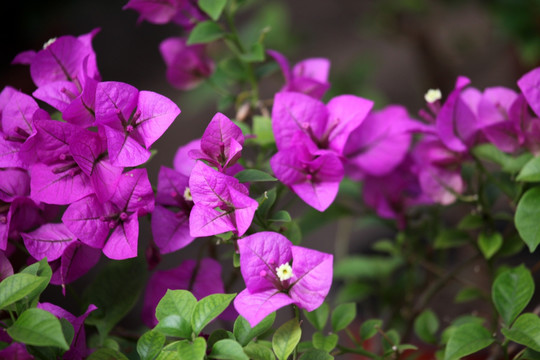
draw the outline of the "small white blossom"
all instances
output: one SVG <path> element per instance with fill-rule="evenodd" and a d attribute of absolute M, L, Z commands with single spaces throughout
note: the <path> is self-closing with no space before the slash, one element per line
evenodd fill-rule
<path fill-rule="evenodd" d="M 186 201 L 193 201 L 192 195 L 189 187 L 186 187 L 184 191 L 184 194 L 183 195 Z"/>
<path fill-rule="evenodd" d="M 280 280 L 280 281 L 284 281 L 290 279 L 292 276 L 293 275 L 291 266 L 287 263 L 285 263 L 276 268 L 277 277 L 278 276 Z"/>
<path fill-rule="evenodd" d="M 424 97 L 426 102 L 431 103 L 441 99 L 442 98 L 442 94 L 440 90 L 438 89 L 429 89 L 426 93 Z"/>

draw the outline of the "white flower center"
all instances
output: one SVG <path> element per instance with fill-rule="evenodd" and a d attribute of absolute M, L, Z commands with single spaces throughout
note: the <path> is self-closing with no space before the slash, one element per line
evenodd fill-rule
<path fill-rule="evenodd" d="M 291 266 L 287 263 L 285 263 L 276 268 L 277 277 L 278 276 L 280 280 L 280 281 L 284 281 L 290 279 L 292 276 L 293 275 Z"/>
<path fill-rule="evenodd" d="M 186 201 L 193 201 L 192 195 L 189 187 L 186 187 L 184 191 L 184 194 L 183 195 Z"/>
<path fill-rule="evenodd" d="M 54 38 L 49 39 L 45 44 L 44 42 L 43 49 L 45 49 L 49 46 L 56 41 L 57 38 L 56 37 Z"/>
<path fill-rule="evenodd" d="M 442 94 L 440 90 L 438 89 L 429 89 L 426 93 L 424 97 L 426 102 L 431 103 L 441 99 L 442 98 Z"/>

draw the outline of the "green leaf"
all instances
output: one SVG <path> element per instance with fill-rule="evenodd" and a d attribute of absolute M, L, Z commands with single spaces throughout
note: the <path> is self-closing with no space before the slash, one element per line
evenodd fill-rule
<path fill-rule="evenodd" d="M 232 333 L 223 329 L 218 329 L 214 331 L 213 331 L 209 337 L 207 343 L 207 348 L 212 348 L 215 343 L 220 340 L 227 339 L 231 339 L 235 340 L 235 339 L 234 335 L 229 335 L 232 334 Z"/>
<path fill-rule="evenodd" d="M 536 182 L 540 181 L 540 157 L 534 157 L 528 161 L 521 170 L 518 175 L 516 179 L 517 181 L 532 182 Z"/>
<path fill-rule="evenodd" d="M 518 317 L 510 329 L 503 328 L 502 332 L 506 338 L 517 343 L 525 346 L 535 351 L 540 352 L 540 319 L 537 314 L 529 313 L 525 313 Z"/>
<path fill-rule="evenodd" d="M 117 261 L 109 262 L 96 277 L 92 283 L 87 287 L 83 295 L 83 301 L 85 308 L 90 304 L 96 305 L 97 309 L 90 314 L 86 321 L 87 324 L 96 326 L 103 340 L 109 332 L 131 309 L 137 301 L 142 290 L 146 283 L 145 278 L 147 273 L 145 264 L 140 259 L 131 259 L 129 260 Z"/>
<path fill-rule="evenodd" d="M 68 350 L 69 346 L 65 339 L 60 321 L 51 313 L 41 309 L 35 308 L 30 308 L 22 313 L 16 321 L 7 329 L 7 333 L 12 337 L 14 341 L 20 342 L 31 345 L 40 346 L 51 346 L 58 347 L 64 350 Z"/>
<path fill-rule="evenodd" d="M 301 337 L 301 331 L 300 326 L 297 319 L 293 318 L 285 323 L 277 329 L 272 339 L 272 347 L 276 355 L 279 360 L 286 360 L 293 351 L 296 346 L 299 342 Z"/>
<path fill-rule="evenodd" d="M 442 229 L 437 235 L 435 239 L 434 248 L 437 249 L 446 249 L 461 246 L 469 241 L 469 234 L 461 230 L 455 229 Z"/>
<path fill-rule="evenodd" d="M 301 243 L 302 239 L 302 235 L 301 230 L 297 222 L 295 221 L 291 221 L 285 224 L 282 224 L 281 228 L 285 227 L 285 232 L 284 230 L 283 235 L 289 239 L 293 244 L 298 246 Z"/>
<path fill-rule="evenodd" d="M 289 212 L 288 212 L 284 210 L 279 210 L 279 211 L 273 214 L 268 220 L 274 222 L 289 222 L 292 220 L 290 215 Z"/>
<path fill-rule="evenodd" d="M 158 356 L 155 360 L 181 360 L 181 358 L 179 352 L 175 350 L 176 351 L 169 351 L 163 350 Z"/>
<path fill-rule="evenodd" d="M 385 336 L 382 338 L 382 342 L 383 352 L 385 356 L 387 356 L 391 354 L 397 352 L 395 351 L 398 350 L 393 347 L 399 345 L 401 340 L 399 334 L 396 330 L 392 329 L 385 332 Z"/>
<path fill-rule="evenodd" d="M 236 360 L 249 360 L 241 345 L 237 342 L 233 340 L 229 339 L 225 339 L 219 341 L 215 343 L 209 356 L 209 358 L 219 359 Z"/>
<path fill-rule="evenodd" d="M 378 279 L 387 277 L 397 269 L 403 262 L 401 259 L 393 257 L 373 256 L 352 256 L 345 258 L 337 263 L 334 269 L 334 278 L 351 278 L 355 279 L 364 278 Z"/>
<path fill-rule="evenodd" d="M 205 339 L 201 337 L 196 337 L 192 343 L 186 340 L 179 343 L 178 348 L 178 352 L 180 356 L 180 359 L 185 360 L 203 360 L 206 354 L 207 344 Z"/>
<path fill-rule="evenodd" d="M 198 335 L 203 328 L 211 321 L 224 311 L 237 294 L 212 294 L 200 300 L 196 305 L 191 318 L 191 322 L 194 334 Z"/>
<path fill-rule="evenodd" d="M 484 222 L 483 218 L 481 214 L 473 213 L 475 214 L 469 214 L 467 215 L 458 223 L 457 228 L 459 230 L 474 230 L 479 228 L 483 226 Z"/>
<path fill-rule="evenodd" d="M 251 342 L 252 343 L 250 343 L 244 347 L 244 351 L 250 359 L 257 360 L 275 360 L 275 357 L 271 349 L 259 344 Z"/>
<path fill-rule="evenodd" d="M 456 329 L 463 325 L 467 324 L 471 324 L 473 323 L 482 326 L 486 319 L 478 317 L 469 315 L 463 315 L 465 316 L 460 316 L 453 321 L 451 325 L 444 330 L 441 335 L 441 339 L 440 344 L 446 344 L 451 336 L 452 336 Z"/>
<path fill-rule="evenodd" d="M 214 20 L 218 20 L 227 2 L 227 0 L 199 0 L 198 3 L 199 7 L 206 13 Z"/>
<path fill-rule="evenodd" d="M 244 317 L 240 316 L 235 320 L 233 332 L 236 339 L 242 346 L 246 346 L 251 340 L 260 335 L 266 332 L 273 324 L 275 320 L 276 315 L 275 311 L 267 316 L 254 327 L 252 328 L 249 323 Z"/>
<path fill-rule="evenodd" d="M 338 332 L 344 329 L 353 321 L 356 316 L 356 303 L 346 303 L 340 305 L 336 307 L 332 313 L 331 321 L 333 332 Z"/>
<path fill-rule="evenodd" d="M 530 189 L 523 195 L 518 204 L 515 215 L 515 225 L 521 237 L 528 247 L 531 253 L 534 252 L 537 247 L 540 243 L 540 225 L 538 221 L 540 217 L 540 208 L 538 205 L 540 202 L 540 186 L 535 187 Z"/>
<path fill-rule="evenodd" d="M 276 188 L 275 187 L 271 189 L 266 191 L 265 192 L 262 196 L 258 198 L 259 206 L 257 210 L 258 213 L 264 218 L 266 218 L 270 210 L 275 202 L 277 196 L 276 192 Z"/>
<path fill-rule="evenodd" d="M 360 327 L 360 336 L 363 341 L 364 341 L 372 337 L 376 334 L 378 330 L 377 329 L 382 327 L 383 322 L 379 319 L 370 319 L 365 321 L 364 321 Z"/>
<path fill-rule="evenodd" d="M 430 309 L 426 309 L 415 319 L 414 324 L 414 329 L 419 338 L 425 342 L 430 343 L 436 343 L 437 341 L 435 335 L 439 327 L 439 322 L 437 317 L 435 313 Z"/>
<path fill-rule="evenodd" d="M 162 299 L 161 299 L 156 308 L 156 317 L 159 322 L 155 329 L 168 336 L 172 336 L 184 338 L 191 338 L 192 330 L 191 320 L 197 301 L 193 294 L 186 290 L 171 290 L 169 289 Z"/>
<path fill-rule="evenodd" d="M 481 232 L 478 239 L 478 244 L 481 251 L 486 259 L 490 259 L 501 247 L 503 243 L 503 239 L 501 234 L 497 232 L 491 233 Z"/>
<path fill-rule="evenodd" d="M 239 172 L 234 175 L 234 177 L 243 183 L 248 182 L 260 182 L 277 181 L 277 179 L 269 174 L 263 171 L 255 169 L 248 169 Z"/>
<path fill-rule="evenodd" d="M 447 343 L 444 360 L 450 360 L 459 359 L 465 356 L 472 354 L 485 348 L 492 344 L 495 340 L 487 329 L 483 327 L 483 326 L 473 322 L 459 326 L 454 330 Z"/>
<path fill-rule="evenodd" d="M 108 348 L 101 348 L 91 354 L 87 359 L 88 360 L 128 360 L 128 358 L 120 352 L 117 350 L 112 349 Z"/>
<path fill-rule="evenodd" d="M 312 349 L 303 353 L 300 359 L 307 360 L 331 360 L 335 358 L 323 350 L 313 349 Z"/>
<path fill-rule="evenodd" d="M 472 288 L 468 287 L 470 288 L 465 288 L 459 291 L 457 295 L 455 296 L 454 301 L 457 303 L 462 303 L 478 299 L 483 297 L 483 293 L 477 288 Z"/>
<path fill-rule="evenodd" d="M 516 173 L 534 156 L 528 152 L 517 157 L 514 157 L 507 154 L 498 149 L 497 147 L 492 144 L 483 144 L 475 147 L 472 151 L 474 155 L 482 159 L 490 161 L 496 163 L 500 165 L 502 170 L 508 173 Z"/>
<path fill-rule="evenodd" d="M 187 43 L 189 45 L 203 43 L 208 43 L 223 37 L 225 33 L 221 27 L 216 23 L 210 20 L 201 22 L 196 25 L 191 32 L 188 38 Z"/>
<path fill-rule="evenodd" d="M 320 307 L 310 312 L 303 310 L 303 312 L 308 321 L 319 331 L 323 331 L 327 321 L 329 313 L 329 305 L 325 302 L 323 302 Z"/>
<path fill-rule="evenodd" d="M 40 294 L 45 290 L 51 279 L 52 275 L 52 270 L 50 266 L 47 261 L 47 258 L 43 258 L 38 262 L 31 265 L 22 270 L 21 273 L 31 274 L 47 280 L 43 283 L 37 288 L 28 294 L 29 301 L 34 302 L 33 306 L 36 306 Z"/>
<path fill-rule="evenodd" d="M 240 55 L 240 59 L 246 62 L 259 62 L 264 61 L 265 57 L 265 55 L 264 46 L 259 42 L 255 42 L 250 48 L 248 52 Z"/>
<path fill-rule="evenodd" d="M 508 327 L 514 320 L 525 308 L 531 299 L 534 293 L 535 284 L 530 272 L 523 264 L 515 268 L 509 269 L 499 274 L 494 281 L 492 289 L 492 297 L 495 307 Z"/>
<path fill-rule="evenodd" d="M 59 318 L 63 334 L 67 344 L 71 345 L 72 342 L 75 334 L 73 325 L 66 319 L 64 318 Z"/>
<path fill-rule="evenodd" d="M 274 144 L 275 140 L 272 128 L 272 123 L 269 117 L 260 116 L 256 115 L 257 116 L 253 116 L 253 134 L 257 137 L 253 140 L 259 145 L 262 146 L 266 146 Z"/>
<path fill-rule="evenodd" d="M 5 278 L 0 284 L 0 310 L 33 293 L 37 289 L 41 288 L 45 283 L 45 286 L 48 282 L 46 278 L 24 273 L 18 273 Z"/>
<path fill-rule="evenodd" d="M 529 348 L 527 348 L 523 354 L 519 359 L 522 360 L 540 360 L 540 352 L 537 352 Z"/>
<path fill-rule="evenodd" d="M 163 334 L 155 330 L 151 330 L 142 335 L 139 339 L 137 343 L 137 352 L 142 360 L 152 360 L 159 354 L 165 343 L 166 338 Z"/>
<path fill-rule="evenodd" d="M 325 336 L 320 332 L 315 332 L 312 337 L 312 341 L 314 348 L 322 350 L 328 353 L 335 348 L 338 342 L 339 338 L 337 334 L 331 334 L 327 336 Z"/>

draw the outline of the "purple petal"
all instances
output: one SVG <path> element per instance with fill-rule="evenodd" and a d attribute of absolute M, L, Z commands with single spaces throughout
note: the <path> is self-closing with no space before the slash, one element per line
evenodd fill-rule
<path fill-rule="evenodd" d="M 58 259 L 69 245 L 76 240 L 75 235 L 62 223 L 49 223 L 43 225 L 36 230 L 29 233 L 21 233 L 25 246 L 31 256 L 33 256 L 36 260 L 40 260 L 46 257 L 49 262 Z"/>
<path fill-rule="evenodd" d="M 4 252 L 5 251 L 0 251 L 0 282 L 6 278 L 14 274 L 12 265 L 11 264 L 9 260 L 6 256 Z"/>
<path fill-rule="evenodd" d="M 267 50 L 267 53 L 274 58 L 280 67 L 285 78 L 285 80 L 286 84 L 290 83 L 292 79 L 292 70 L 291 70 L 289 62 L 285 56 L 277 51 L 273 50 Z"/>
<path fill-rule="evenodd" d="M 234 208 L 234 221 L 236 228 L 237 235 L 241 236 L 247 231 L 251 224 L 254 216 L 254 214 L 258 207 L 258 202 L 243 193 L 238 191 L 233 187 L 228 188 L 229 193 L 229 197 Z"/>
<path fill-rule="evenodd" d="M 45 102 L 53 107 L 62 113 L 69 105 L 73 99 L 70 95 L 73 96 L 79 96 L 79 90 L 76 85 L 72 82 L 68 81 L 57 81 L 41 86 L 35 90 L 32 95 L 36 98 Z"/>
<path fill-rule="evenodd" d="M 6 359 L 27 360 L 34 360 L 35 358 L 27 352 L 26 348 L 24 344 L 20 343 L 13 342 L 8 346 L 0 351 L 0 358 Z"/>
<path fill-rule="evenodd" d="M 309 78 L 317 81 L 323 83 L 327 83 L 330 67 L 330 61 L 325 58 L 309 58 L 299 62 L 294 66 L 292 71 L 295 77 L 300 77 Z"/>
<path fill-rule="evenodd" d="M 277 149 L 285 149 L 293 145 L 293 138 L 299 134 L 302 141 L 311 142 L 317 146 L 327 127 L 328 117 L 328 111 L 325 105 L 321 102 L 301 93 L 283 92 L 275 94 L 274 105 L 272 111 L 272 126 L 276 141 Z"/>
<path fill-rule="evenodd" d="M 268 278 L 268 276 L 275 276 L 275 269 L 281 265 L 289 262 L 293 259 L 291 249 L 292 243 L 284 236 L 278 233 L 272 232 L 260 232 L 241 239 L 237 242 L 240 255 L 240 267 L 247 289 L 252 293 L 263 291 L 270 289 L 275 289 L 274 285 Z"/>
<path fill-rule="evenodd" d="M 433 201 L 443 205 L 448 205 L 452 203 L 456 200 L 456 193 L 460 194 L 464 191 L 465 185 L 459 171 L 451 170 L 433 166 L 426 166 L 421 169 L 419 173 L 419 178 L 422 189 Z"/>
<path fill-rule="evenodd" d="M 532 109 L 536 115 L 540 117 L 540 68 L 536 68 L 521 77 L 517 82 L 518 86 Z"/>
<path fill-rule="evenodd" d="M 455 132 L 459 125 L 460 120 L 456 118 L 457 116 L 457 109 L 461 92 L 465 86 L 469 85 L 470 81 L 468 78 L 461 76 L 457 78 L 455 89 L 451 92 L 437 115 L 436 126 L 439 135 L 444 144 L 450 149 L 454 151 L 461 152 L 465 151 L 466 147 L 459 135 L 461 135 Z"/>
<path fill-rule="evenodd" d="M 10 167 L 27 169 L 27 164 L 21 158 L 20 153 L 21 145 L 19 142 L 9 141 L 0 135 L 0 168 L 10 168 Z"/>
<path fill-rule="evenodd" d="M 190 244 L 194 239 L 194 237 L 190 236 L 189 217 L 184 212 L 180 211 L 176 213 L 160 206 L 156 206 L 152 215 L 151 221 L 152 233 L 155 243 L 159 249 L 161 254 L 164 254 L 176 251 Z"/>
<path fill-rule="evenodd" d="M 251 327 L 254 327 L 268 315 L 277 310 L 294 302 L 292 298 L 285 294 L 275 289 L 271 289 L 260 292 L 250 293 L 248 289 L 245 289 L 237 295 L 234 301 L 234 305 L 239 314 L 243 316 L 250 323 Z"/>
<path fill-rule="evenodd" d="M 100 249 L 102 248 L 109 233 L 110 229 L 107 220 L 102 216 L 115 212 L 110 203 L 100 203 L 94 194 L 71 204 L 66 210 L 62 218 L 62 222 L 84 243 L 92 247 Z"/>
<path fill-rule="evenodd" d="M 50 204 L 66 205 L 78 200 L 94 192 L 90 184 L 89 177 L 80 170 L 75 162 L 71 161 L 66 161 L 49 165 L 38 163 L 32 165 L 30 169 L 31 181 L 31 195 L 32 199 Z"/>
<path fill-rule="evenodd" d="M 201 237 L 214 235 L 236 230 L 236 225 L 231 221 L 230 214 L 223 211 L 219 211 L 207 206 L 195 204 L 191 211 L 189 219 L 190 235 L 193 237 Z"/>
<path fill-rule="evenodd" d="M 126 219 L 120 222 L 113 231 L 109 238 L 106 242 L 102 249 L 104 254 L 111 259 L 121 260 L 138 256 L 137 255 L 137 250 L 139 230 L 138 219 L 136 214 L 133 214 Z"/>
<path fill-rule="evenodd" d="M 13 201 L 16 197 L 28 196 L 30 193 L 30 178 L 28 173 L 26 170 L 15 168 L 8 168 L 4 169 L 0 169 L 0 200 L 9 203 Z"/>
<path fill-rule="evenodd" d="M 131 116 L 137 105 L 139 91 L 134 87 L 128 84 L 119 82 L 100 82 L 97 86 L 95 98 L 95 116 L 97 124 L 105 124 L 110 122 L 122 124 L 122 118 L 127 121 Z"/>
<path fill-rule="evenodd" d="M 218 112 L 212 119 L 206 129 L 201 139 L 201 150 L 206 154 L 224 167 L 235 159 L 240 151 L 244 142 L 244 137 L 240 128 L 224 115 Z"/>
<path fill-rule="evenodd" d="M 137 133 L 133 132 L 131 133 L 125 132 L 121 123 L 116 123 L 112 122 L 103 126 L 107 139 L 108 148 L 110 159 L 112 164 L 119 167 L 132 167 L 140 165 L 144 163 L 149 159 L 151 154 L 149 150 L 143 145 L 141 140 Z"/>
<path fill-rule="evenodd" d="M 145 215 L 152 212 L 154 208 L 154 196 L 152 188 L 148 178 L 147 170 L 143 168 L 144 169 L 135 169 L 123 174 L 116 191 L 111 200 L 119 209 L 123 209 L 127 212 L 136 212 L 140 216 Z"/>
<path fill-rule="evenodd" d="M 11 63 L 12 64 L 30 65 L 34 59 L 37 53 L 33 50 L 28 50 L 20 53 L 15 56 Z"/>
<path fill-rule="evenodd" d="M 329 291 L 332 283 L 333 269 L 333 255 L 293 245 L 292 250 L 293 263 L 292 267 L 293 275 L 291 279 L 292 284 L 289 290 L 289 294 L 296 305 L 309 311 L 313 311 L 321 305 Z"/>
<path fill-rule="evenodd" d="M 94 125 L 95 119 L 95 97 L 97 89 L 98 81 L 87 77 L 81 95 L 74 99 L 65 109 L 62 114 L 65 121 L 81 127 L 88 127 Z"/>
<path fill-rule="evenodd" d="M 179 206 L 178 197 L 183 197 L 189 182 L 189 177 L 179 173 L 174 170 L 164 166 L 161 166 L 158 176 L 158 181 L 156 198 L 156 202 L 161 205 L 170 206 Z"/>
<path fill-rule="evenodd" d="M 330 100 L 327 106 L 329 114 L 327 126 L 325 131 L 330 133 L 329 138 L 329 148 L 341 154 L 350 133 L 358 127 L 362 123 L 373 106 L 373 102 L 363 98 L 351 95 L 341 95 Z"/>
<path fill-rule="evenodd" d="M 50 282 L 55 285 L 62 285 L 64 294 L 65 296 L 65 284 L 69 284 L 85 274 L 97 264 L 101 256 L 101 251 L 85 244 L 79 241 L 71 242 L 61 256 L 59 268 L 54 271 Z"/>
<path fill-rule="evenodd" d="M 34 119 L 35 134 L 29 138 L 22 146 L 21 150 L 21 154 L 28 163 L 41 162 L 48 165 L 56 163 L 64 157 L 69 156 L 69 146 L 68 141 L 74 131 L 74 127 L 70 124 L 50 119 Z"/>
<path fill-rule="evenodd" d="M 2 130 L 5 135 L 23 139 L 24 141 L 33 131 L 32 119 L 34 114 L 38 109 L 38 105 L 34 99 L 28 95 L 17 91 L 11 95 L 9 101 L 2 110 L 1 116 L 2 126 Z"/>
<path fill-rule="evenodd" d="M 122 9 L 132 9 L 137 11 L 140 13 L 139 22 L 143 20 L 156 24 L 164 24 L 169 22 L 176 14 L 178 10 L 178 6 L 177 1 L 173 0 L 130 0 Z"/>
<path fill-rule="evenodd" d="M 247 188 L 239 182 L 236 178 L 226 175 L 215 170 L 209 166 L 199 161 L 193 169 L 189 181 L 189 187 L 195 204 L 199 204 L 213 208 L 224 204 L 228 195 L 228 186 L 232 186 L 236 190 L 246 195 L 248 194 Z"/>
<path fill-rule="evenodd" d="M 144 144 L 147 149 L 163 134 L 181 112 L 177 105 L 165 96 L 149 91 L 142 91 L 139 93 L 138 104 L 138 110 L 141 112 L 140 117 L 136 122 L 136 132 L 140 135 Z"/>
<path fill-rule="evenodd" d="M 194 166 L 195 166 L 196 160 L 192 159 L 188 154 L 191 150 L 200 149 L 200 139 L 195 139 L 187 144 L 178 148 L 173 161 L 174 170 L 189 177 Z"/>

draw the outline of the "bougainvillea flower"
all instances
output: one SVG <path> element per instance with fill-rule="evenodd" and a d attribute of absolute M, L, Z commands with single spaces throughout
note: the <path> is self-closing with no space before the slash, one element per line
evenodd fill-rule
<path fill-rule="evenodd" d="M 183 289 L 191 291 L 196 298 L 199 299 L 215 293 L 224 293 L 224 287 L 221 275 L 222 269 L 220 264 L 216 260 L 209 258 L 202 258 L 198 266 L 196 260 L 187 260 L 182 262 L 178 267 L 169 270 L 157 271 L 153 274 L 148 281 L 145 294 L 142 312 L 142 318 L 144 323 L 151 328 L 155 326 L 158 322 L 155 316 L 155 312 L 157 305 L 168 289 L 174 290 Z"/>
<path fill-rule="evenodd" d="M 152 189 L 145 169 L 134 169 L 122 175 L 115 192 L 109 201 L 101 203 L 95 195 L 91 195 L 71 204 L 64 213 L 62 220 L 71 231 L 84 243 L 95 248 L 102 249 L 104 254 L 111 259 L 124 259 L 136 256 L 139 230 L 137 218 L 154 210 L 154 198 Z"/>
<path fill-rule="evenodd" d="M 276 177 L 282 182 L 289 187 L 303 200 L 309 205 L 320 211 L 324 211 L 334 201 L 339 189 L 339 184 L 344 175 L 344 169 L 340 158 L 334 153 L 330 151 L 321 151 L 311 152 L 304 143 L 298 141 L 297 145 L 284 150 L 280 150 L 271 158 L 270 163 L 272 169 Z"/>
<path fill-rule="evenodd" d="M 528 103 L 531 108 L 538 117 L 540 117 L 540 67 L 532 70 L 524 75 L 518 80 L 517 84 Z"/>
<path fill-rule="evenodd" d="M 22 53 L 15 58 L 12 63 L 30 65 L 30 70 L 31 76 L 36 86 L 40 87 L 47 84 L 58 81 L 65 81 L 72 82 L 81 80 L 81 73 L 83 70 L 83 62 L 87 58 L 87 72 L 89 77 L 100 80 L 95 54 L 91 44 L 92 39 L 99 31 L 99 29 L 93 29 L 90 33 L 75 37 L 70 35 L 52 39 L 47 42 L 42 49 L 33 55 L 28 51 Z"/>
<path fill-rule="evenodd" d="M 401 106 L 393 105 L 378 111 L 371 112 L 361 124 L 350 134 L 343 153 L 346 159 L 346 175 L 361 181 L 364 173 L 375 176 L 381 176 L 390 172 L 402 162 L 409 149 L 412 138 L 412 132 L 422 130 L 427 131 L 427 127 L 409 117 L 407 110 Z"/>
<path fill-rule="evenodd" d="M 189 154 L 192 158 L 207 161 L 212 165 L 217 167 L 221 171 L 235 163 L 241 155 L 242 146 L 244 142 L 244 137 L 241 129 L 222 113 L 217 113 L 212 119 L 205 130 L 200 142 L 200 150 L 195 149 L 190 151 Z"/>
<path fill-rule="evenodd" d="M 97 309 L 96 305 L 90 304 L 84 314 L 78 317 L 73 315 L 59 306 L 49 303 L 38 303 L 37 307 L 43 310 L 50 312 L 58 318 L 63 318 L 70 322 L 73 327 L 74 335 L 70 345 L 70 349 L 63 354 L 63 359 L 70 360 L 81 360 L 87 358 L 90 352 L 86 345 L 86 338 L 84 326 L 84 322 L 91 312 Z"/>
<path fill-rule="evenodd" d="M 29 360 L 33 360 L 36 358 L 29 354 L 24 344 L 15 342 L 12 342 L 11 344 L 0 351 L 0 358 L 6 359 Z"/>
<path fill-rule="evenodd" d="M 189 177 L 193 168 L 197 161 L 189 156 L 189 152 L 192 150 L 200 150 L 200 145 L 201 139 L 196 139 L 189 142 L 189 143 L 178 148 L 173 161 L 173 167 L 175 171 Z"/>
<path fill-rule="evenodd" d="M 23 169 L 17 168 L 7 168 L 3 169 L 0 169 L 0 200 L 6 202 L 12 202 L 16 197 L 27 196 L 30 192 L 30 178 L 27 171 Z"/>
<path fill-rule="evenodd" d="M 0 250 L 0 282 L 6 278 L 14 274 L 13 269 L 13 268 L 9 260 L 4 251 Z"/>
<path fill-rule="evenodd" d="M 350 95 L 344 95 L 333 98 L 325 105 L 320 101 L 300 93 L 284 92 L 275 95 L 272 113 L 272 126 L 278 150 L 286 149 L 298 141 L 313 143 L 317 148 L 332 150 L 340 155 L 351 132 L 361 124 L 373 106 L 373 101 Z"/>
<path fill-rule="evenodd" d="M 97 264 L 101 256 L 101 250 L 93 248 L 79 241 L 74 241 L 69 244 L 62 254 L 60 258 L 50 263 L 53 273 L 50 283 L 56 285 L 61 285 L 63 294 L 65 295 L 65 285 L 74 281 L 85 274 Z"/>
<path fill-rule="evenodd" d="M 183 27 L 186 30 L 191 30 L 196 23 L 207 18 L 199 9 L 197 3 L 192 0 L 131 0 L 122 8 L 136 10 L 140 14 L 138 22 L 145 20 L 155 24 L 165 24 L 172 21 Z"/>
<path fill-rule="evenodd" d="M 206 46 L 202 44 L 186 45 L 186 39 L 176 37 L 171 37 L 162 41 L 159 47 L 162 56 L 167 66 L 166 75 L 168 82 L 180 90 L 189 90 L 195 87 L 212 74 L 215 67 L 214 63 L 211 58 L 206 55 Z"/>
<path fill-rule="evenodd" d="M 59 258 L 70 244 L 76 241 L 75 235 L 62 223 L 48 223 L 31 232 L 21 234 L 26 248 L 31 256 L 36 260 L 40 260 L 46 257 L 48 261 L 53 261 Z"/>
<path fill-rule="evenodd" d="M 248 196 L 249 190 L 235 178 L 219 172 L 200 161 L 194 167 L 189 180 L 189 186 L 194 204 L 190 214 L 190 234 L 194 237 L 210 236 L 230 231 L 234 231 L 238 236 L 242 236 L 250 226 L 259 203 Z"/>
<path fill-rule="evenodd" d="M 190 235 L 189 221 L 189 217 L 193 203 L 191 193 L 188 186 L 189 177 L 179 173 L 169 168 L 162 166 L 158 176 L 158 184 L 156 198 L 156 205 L 151 220 L 152 233 L 154 241 L 162 254 L 173 252 L 186 246 L 192 242 L 194 237 Z"/>
<path fill-rule="evenodd" d="M 293 245 L 288 239 L 279 233 L 269 232 L 260 232 L 238 240 L 238 245 L 240 256 L 241 272 L 247 287 L 234 299 L 234 305 L 236 309 L 253 327 L 269 314 L 280 308 L 289 304 L 294 304 L 308 311 L 313 311 L 322 304 L 331 287 L 333 270 L 333 255 Z"/>
<path fill-rule="evenodd" d="M 267 50 L 267 53 L 273 57 L 281 68 L 285 79 L 285 84 L 280 91 L 285 92 L 298 92 L 303 93 L 317 99 L 321 99 L 330 86 L 328 79 L 330 65 L 330 61 L 325 58 L 312 58 L 306 59 L 298 63 L 291 69 L 288 61 L 284 55 L 274 50 Z"/>
<path fill-rule="evenodd" d="M 98 84 L 96 92 L 95 108 L 97 125 L 104 129 L 107 139 L 109 156 L 113 165 L 126 167 L 137 166 L 148 160 L 150 156 L 149 148 L 165 131 L 180 113 L 178 106 L 168 98 L 156 93 L 148 91 L 139 91 L 134 87 L 128 84 L 119 82 L 103 82 Z"/>

